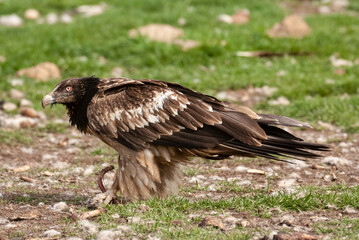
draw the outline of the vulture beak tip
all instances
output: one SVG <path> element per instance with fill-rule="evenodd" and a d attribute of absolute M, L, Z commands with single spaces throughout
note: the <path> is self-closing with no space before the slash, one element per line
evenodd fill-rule
<path fill-rule="evenodd" d="M 55 103 L 55 101 L 53 97 L 49 94 L 47 95 L 45 95 L 42 100 L 42 106 L 44 109 L 47 105 Z"/>

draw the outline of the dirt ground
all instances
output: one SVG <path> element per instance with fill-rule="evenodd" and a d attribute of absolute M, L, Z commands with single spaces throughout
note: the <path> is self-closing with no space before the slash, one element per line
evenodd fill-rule
<path fill-rule="evenodd" d="M 101 192 L 96 184 L 97 172 L 105 166 L 115 163 L 116 156 L 95 138 L 81 135 L 74 129 L 67 129 L 65 133 L 50 134 L 37 132 L 32 135 L 32 144 L 0 144 L 0 160 L 2 164 L 0 175 L 0 239 L 29 239 L 40 236 L 44 236 L 44 232 L 51 229 L 66 233 L 72 212 L 79 212 L 86 207 L 86 201 Z M 250 186 L 255 189 L 263 189 L 268 187 L 267 178 L 271 175 L 270 191 L 291 191 L 294 187 L 311 185 L 320 186 L 328 186 L 340 183 L 348 185 L 355 185 L 359 184 L 357 154 L 358 156 L 359 135 L 348 134 L 336 128 L 331 129 L 328 127 L 320 131 L 310 130 L 296 130 L 295 134 L 309 141 L 329 142 L 333 147 L 333 151 L 324 153 L 325 156 L 339 157 L 335 161 L 328 164 L 336 164 L 336 169 L 322 163 L 323 159 L 317 159 L 310 162 L 300 162 L 293 164 L 257 159 L 231 159 L 220 161 L 195 160 L 192 165 L 195 173 L 185 175 L 185 187 L 190 187 L 196 184 L 208 187 L 209 191 L 183 192 L 179 194 L 192 199 L 210 197 L 214 200 L 225 199 L 235 196 L 244 196 L 240 193 L 224 191 L 215 187 L 215 183 L 237 180 L 237 184 L 241 186 Z M 323 211 L 291 212 L 290 217 L 286 220 L 286 213 L 278 209 L 273 209 L 280 212 L 277 218 L 261 218 L 245 212 L 232 212 L 232 216 L 246 220 L 251 228 L 258 228 L 275 229 L 278 225 L 296 228 L 304 232 L 312 233 L 311 224 L 318 221 L 340 219 L 345 216 L 350 218 L 350 214 L 335 209 Z M 56 204 L 63 201 L 70 207 L 65 211 L 58 210 Z M 260 170 L 257 174 L 248 172 L 248 169 Z"/>

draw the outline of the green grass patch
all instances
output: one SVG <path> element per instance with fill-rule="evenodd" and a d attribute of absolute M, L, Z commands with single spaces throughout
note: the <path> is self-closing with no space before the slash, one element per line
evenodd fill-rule
<path fill-rule="evenodd" d="M 32 140 L 30 134 L 29 136 L 29 131 L 25 130 L 8 130 L 0 129 L 0 143 L 13 144 L 20 144 L 18 143 L 26 144 L 30 144 Z"/>
<path fill-rule="evenodd" d="M 279 5 L 280 1 L 265 0 L 261 1 L 244 1 L 228 0 L 225 5 L 220 1 L 193 0 L 183 1 L 149 0 L 150 1 L 131 0 L 121 1 L 120 5 L 117 0 L 106 0 L 108 6 L 104 14 L 88 18 L 74 15 L 74 22 L 70 24 L 57 23 L 53 25 L 41 24 L 26 19 L 23 27 L 17 28 L 0 27 L 0 54 L 6 57 L 7 61 L 0 64 L 0 77 L 5 80 L 0 82 L 1 97 L 8 99 L 7 91 L 11 89 L 8 79 L 13 78 L 17 70 L 37 64 L 44 61 L 50 61 L 58 64 L 62 71 L 62 78 L 95 75 L 101 77 L 111 77 L 111 68 L 119 66 L 124 69 L 124 76 L 135 78 L 150 78 L 176 82 L 209 94 L 214 94 L 219 90 L 243 88 L 252 85 L 256 87 L 267 85 L 279 88 L 274 98 L 284 94 L 291 102 L 289 106 L 277 107 L 264 104 L 257 107 L 260 111 L 287 115 L 312 122 L 319 120 L 330 122 L 353 132 L 357 132 L 358 107 L 359 71 L 357 66 L 347 67 L 344 75 L 336 75 L 329 59 L 332 54 L 339 53 L 340 57 L 353 61 L 359 56 L 359 48 L 353 47 L 359 45 L 359 18 L 347 14 L 309 15 L 306 20 L 311 28 L 311 34 L 301 39 L 280 38 L 271 40 L 265 32 L 285 16 L 286 10 Z M 184 52 L 178 46 L 150 41 L 146 37 L 134 39 L 128 37 L 128 30 L 150 23 L 163 23 L 178 26 L 178 18 L 184 18 L 188 21 L 183 27 L 185 39 L 193 39 L 201 42 L 201 46 Z M 15 13 L 22 15 L 27 8 L 36 7 L 43 16 L 51 12 L 60 14 L 73 9 L 82 4 L 98 4 L 99 0 L 83 1 L 32 0 L 24 2 L 20 0 L 4 0 L 0 5 L 0 15 Z M 44 94 L 49 93 L 60 79 L 52 80 L 48 82 L 37 82 L 31 79 L 25 79 L 24 86 L 15 87 L 25 92 L 27 97 L 32 100 L 36 109 L 41 109 L 41 100 Z M 250 22 L 240 26 L 221 23 L 217 18 L 221 13 L 232 14 L 241 7 L 251 11 Z M 281 53 L 311 53 L 306 56 L 297 56 L 269 58 L 243 58 L 235 56 L 237 51 L 254 51 L 257 50 L 271 51 Z M 46 110 L 47 115 L 56 117 L 63 116 L 65 112 L 64 107 L 55 107 L 50 111 Z M 357 1 L 351 1 L 349 7 L 353 11 L 358 11 Z M 280 78 L 276 75 L 281 69 L 288 73 Z M 99 56 L 107 58 L 106 64 L 99 63 Z M 333 79 L 335 84 L 326 84 L 325 79 Z M 203 66 L 214 69 L 213 71 L 204 70 Z M 347 98 L 341 99 L 344 94 Z"/>

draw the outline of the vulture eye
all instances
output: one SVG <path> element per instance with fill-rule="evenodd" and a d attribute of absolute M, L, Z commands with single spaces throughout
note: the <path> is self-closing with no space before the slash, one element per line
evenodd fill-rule
<path fill-rule="evenodd" d="M 72 91 L 72 87 L 71 86 L 67 86 L 69 87 L 66 87 L 65 91 L 66 89 L 66 92 L 71 92 Z"/>

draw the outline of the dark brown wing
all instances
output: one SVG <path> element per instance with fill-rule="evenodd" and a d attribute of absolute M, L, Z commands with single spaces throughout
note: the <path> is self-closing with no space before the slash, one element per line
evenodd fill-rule
<path fill-rule="evenodd" d="M 260 140 L 266 138 L 266 134 L 259 125 L 246 114 L 239 112 L 225 110 L 226 106 L 214 98 L 183 88 L 178 85 L 152 80 L 109 79 L 105 79 L 100 87 L 98 93 L 89 104 L 87 114 L 89 123 L 94 130 L 131 148 L 138 150 L 146 148 L 151 143 L 182 148 L 210 148 L 230 139 L 236 139 L 244 143 L 256 146 L 260 146 Z"/>

